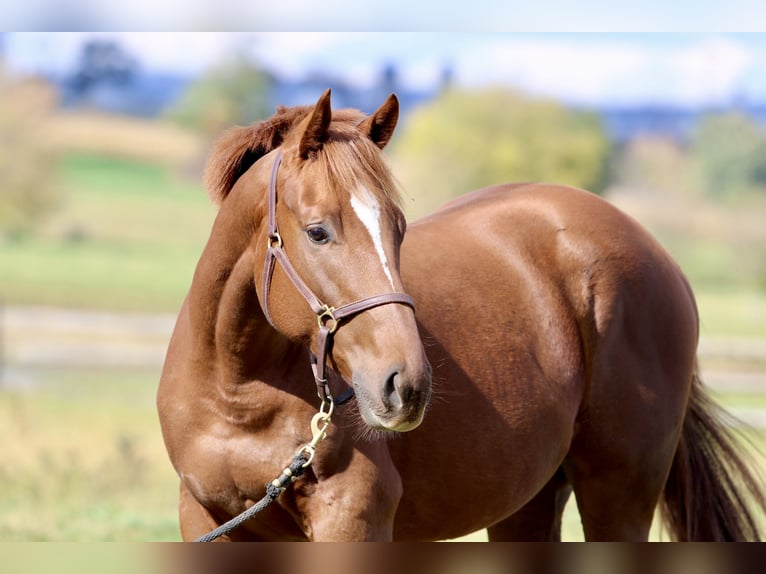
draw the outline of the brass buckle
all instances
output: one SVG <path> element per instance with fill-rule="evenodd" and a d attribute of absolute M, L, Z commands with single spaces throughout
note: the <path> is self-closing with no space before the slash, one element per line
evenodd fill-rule
<path fill-rule="evenodd" d="M 325 304 L 322 312 L 317 316 L 318 324 L 320 328 L 327 328 L 329 333 L 334 333 L 338 327 L 339 321 L 334 315 L 335 309 L 334 307 L 331 307 Z M 331 326 L 327 327 L 327 322 L 331 322 Z"/>

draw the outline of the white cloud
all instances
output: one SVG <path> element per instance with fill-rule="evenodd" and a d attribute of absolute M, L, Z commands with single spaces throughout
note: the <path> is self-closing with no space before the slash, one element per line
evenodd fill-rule
<path fill-rule="evenodd" d="M 357 86 L 369 84 L 373 79 L 370 67 L 356 60 L 355 47 L 367 43 L 366 38 L 370 34 L 354 33 L 302 32 L 282 32 L 278 33 L 256 33 L 250 50 L 258 62 L 267 69 L 284 78 L 297 79 L 312 73 L 323 72 L 350 82 Z"/>
<path fill-rule="evenodd" d="M 254 43 L 252 47 L 252 52 L 263 65 L 280 73 L 292 76 L 306 73 L 313 65 L 317 65 L 322 59 L 322 54 L 334 49 L 340 44 L 353 43 L 356 34 L 338 34 L 318 32 L 283 32 L 281 33 L 259 33 L 254 36 Z"/>
<path fill-rule="evenodd" d="M 104 38 L 117 40 L 128 54 L 136 58 L 144 69 L 157 72 L 197 73 L 219 60 L 245 38 L 247 34 L 228 34 L 192 32 L 186 33 L 126 32 L 69 32 L 65 33 L 10 33 L 6 55 L 14 66 L 25 72 L 39 72 L 70 73 L 77 62 L 83 43 L 89 39 Z"/>
<path fill-rule="evenodd" d="M 467 85 L 510 84 L 533 93 L 554 97 L 564 97 L 568 100 L 581 103 L 592 103 L 629 80 L 634 72 L 646 65 L 647 54 L 640 47 L 618 43 L 610 44 L 538 39 L 519 40 L 511 38 L 479 44 L 461 57 L 457 64 L 457 79 Z"/>
<path fill-rule="evenodd" d="M 673 88 L 678 98 L 692 103 L 723 103 L 737 93 L 741 86 L 743 75 L 752 59 L 745 48 L 736 42 L 720 37 L 715 37 L 672 53 L 665 61 L 676 80 Z"/>
<path fill-rule="evenodd" d="M 225 55 L 236 49 L 239 43 L 246 42 L 249 34 L 227 34 L 204 32 L 190 32 L 170 34 L 153 32 L 116 32 L 102 35 L 116 38 L 128 53 L 137 57 L 145 68 L 154 71 L 189 73 L 197 73 L 221 60 Z"/>
<path fill-rule="evenodd" d="M 701 36 L 669 43 L 642 41 L 627 35 L 623 38 L 600 39 L 597 35 L 590 40 L 557 39 L 553 37 L 519 40 L 511 36 L 477 44 L 456 63 L 457 79 L 466 85 L 509 84 L 533 93 L 582 104 L 619 103 L 623 104 L 644 103 L 702 104 L 723 103 L 736 94 L 752 56 L 739 41 L 719 36 Z"/>

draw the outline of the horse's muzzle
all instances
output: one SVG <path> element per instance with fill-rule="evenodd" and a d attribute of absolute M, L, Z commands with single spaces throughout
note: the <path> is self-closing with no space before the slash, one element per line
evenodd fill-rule
<path fill-rule="evenodd" d="M 384 381 L 377 386 L 370 385 L 371 381 L 355 380 L 354 385 L 356 391 L 360 414 L 367 425 L 376 430 L 399 432 L 406 432 L 417 428 L 422 422 L 431 394 L 431 368 L 427 362 L 415 373 L 411 373 L 411 369 L 403 368 L 394 368 L 384 377 L 379 378 Z M 373 388 L 379 389 L 373 392 Z"/>

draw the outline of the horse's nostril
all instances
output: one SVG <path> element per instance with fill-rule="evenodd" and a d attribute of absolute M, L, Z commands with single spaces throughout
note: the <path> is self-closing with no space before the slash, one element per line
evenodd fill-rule
<path fill-rule="evenodd" d="M 400 394 L 398 386 L 399 380 L 399 371 L 395 371 L 390 374 L 385 383 L 384 402 L 389 409 L 398 410 L 402 408 L 402 398 Z"/>
<path fill-rule="evenodd" d="M 390 411 L 400 411 L 407 407 L 412 407 L 411 403 L 416 399 L 416 390 L 403 374 L 398 370 L 392 372 L 388 377 L 385 384 L 384 395 L 384 403 Z"/>

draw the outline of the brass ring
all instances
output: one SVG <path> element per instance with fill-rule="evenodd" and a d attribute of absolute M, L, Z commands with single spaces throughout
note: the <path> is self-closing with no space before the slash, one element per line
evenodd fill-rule
<path fill-rule="evenodd" d="M 317 316 L 318 324 L 320 328 L 328 328 L 328 333 L 334 333 L 338 327 L 339 321 L 334 315 L 335 308 L 325 305 L 323 312 Z M 331 326 L 327 327 L 326 321 L 331 321 Z"/>
<path fill-rule="evenodd" d="M 269 235 L 267 238 L 267 245 L 269 249 L 274 247 L 278 248 L 282 248 L 283 244 L 282 239 L 279 233 L 275 231 L 273 235 Z M 276 247 L 275 245 L 276 242 Z"/>

